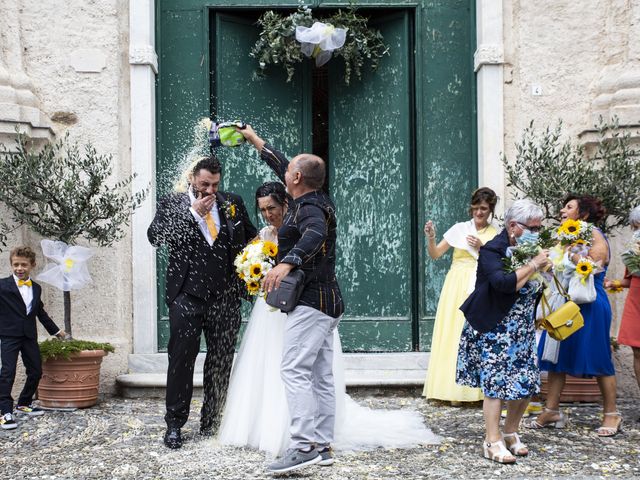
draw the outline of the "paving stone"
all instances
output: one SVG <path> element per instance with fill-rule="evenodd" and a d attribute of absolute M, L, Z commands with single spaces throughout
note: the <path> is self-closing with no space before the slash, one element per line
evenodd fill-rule
<path fill-rule="evenodd" d="M 164 404 L 162 400 L 107 398 L 95 407 L 71 412 L 48 412 L 45 416 L 21 420 L 16 431 L 0 431 L 0 479 L 5 480 L 49 479 L 53 480 L 108 479 L 269 479 L 264 469 L 269 459 L 262 453 L 251 449 L 222 446 L 214 440 L 197 436 L 200 400 L 194 400 L 192 414 L 183 431 L 186 440 L 183 448 L 176 451 L 167 450 L 162 444 Z M 568 429 L 520 430 L 523 441 L 529 445 L 531 453 L 516 464 L 502 466 L 482 458 L 483 419 L 480 405 L 454 408 L 405 394 L 381 397 L 356 393 L 356 401 L 374 408 L 412 408 L 422 413 L 428 426 L 444 439 L 440 445 L 406 449 L 380 449 L 362 452 L 338 452 L 336 464 L 331 467 L 313 467 L 289 478 L 340 480 L 487 478 L 640 478 L 640 408 L 636 402 L 620 403 L 620 409 L 625 418 L 624 432 L 613 438 L 603 439 L 596 436 L 595 429 L 600 423 L 599 405 L 564 405 L 571 415 Z"/>

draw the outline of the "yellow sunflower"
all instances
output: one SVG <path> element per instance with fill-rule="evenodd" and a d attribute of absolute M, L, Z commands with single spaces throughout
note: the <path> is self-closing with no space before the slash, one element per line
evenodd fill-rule
<path fill-rule="evenodd" d="M 591 263 L 587 261 L 584 260 L 579 262 L 576 266 L 576 272 L 582 276 L 584 277 L 588 277 L 592 272 L 593 271 L 593 267 Z"/>
<path fill-rule="evenodd" d="M 259 278 L 262 274 L 262 265 L 258 263 L 257 263 L 250 266 L 250 275 L 255 278 Z"/>
<path fill-rule="evenodd" d="M 571 219 L 566 219 L 560 226 L 557 232 L 561 234 L 563 233 L 569 235 L 577 236 L 580 232 L 581 228 L 581 225 L 579 221 Z"/>
<path fill-rule="evenodd" d="M 583 239 L 578 239 L 573 243 L 576 245 L 585 245 L 588 243 Z"/>
<path fill-rule="evenodd" d="M 251 281 L 247 283 L 247 288 L 249 293 L 251 294 L 255 294 L 259 291 L 260 287 L 260 283 L 257 281 Z"/>
<path fill-rule="evenodd" d="M 231 204 L 229 208 L 230 217 L 235 218 L 236 214 L 236 206 L 233 204 Z"/>
<path fill-rule="evenodd" d="M 263 245 L 262 253 L 270 257 L 275 257 L 278 251 L 278 248 L 276 244 L 270 241 L 265 241 Z"/>
<path fill-rule="evenodd" d="M 244 273 L 240 272 L 238 274 L 240 279 L 244 280 L 245 278 L 245 277 Z"/>

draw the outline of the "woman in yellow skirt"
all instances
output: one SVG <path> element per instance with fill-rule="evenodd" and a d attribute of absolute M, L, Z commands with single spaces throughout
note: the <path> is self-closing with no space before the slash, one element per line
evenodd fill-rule
<path fill-rule="evenodd" d="M 455 381 L 458 347 L 465 318 L 459 308 L 474 288 L 478 254 L 479 248 L 494 237 L 498 233 L 491 223 L 498 198 L 493 190 L 483 187 L 475 191 L 472 195 L 469 212 L 472 219 L 468 221 L 457 223 L 446 232 L 440 242 L 436 244 L 436 235 L 435 226 L 431 220 L 425 224 L 424 231 L 426 236 L 429 256 L 433 259 L 438 259 L 452 247 L 454 248 L 451 268 L 447 274 L 439 299 L 433 332 L 429 364 L 423 394 L 426 398 L 447 401 L 457 404 L 464 402 L 473 402 L 482 400 L 483 396 L 480 389 L 457 385 Z"/>

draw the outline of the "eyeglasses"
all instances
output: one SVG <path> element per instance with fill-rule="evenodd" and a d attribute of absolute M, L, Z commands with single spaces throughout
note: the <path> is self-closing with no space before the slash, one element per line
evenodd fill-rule
<path fill-rule="evenodd" d="M 539 225 L 540 226 L 530 226 L 520 222 L 515 222 L 523 228 L 523 229 L 527 229 L 532 232 L 539 232 L 542 230 L 543 226 Z"/>

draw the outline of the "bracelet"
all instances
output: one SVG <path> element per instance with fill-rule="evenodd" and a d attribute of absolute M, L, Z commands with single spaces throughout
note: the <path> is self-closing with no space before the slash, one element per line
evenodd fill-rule
<path fill-rule="evenodd" d="M 537 264 L 532 258 L 529 263 L 529 264 L 533 264 L 533 267 L 534 271 L 538 271 L 539 266 Z"/>

